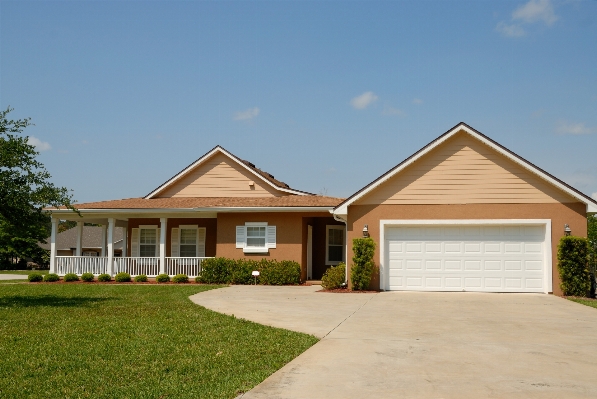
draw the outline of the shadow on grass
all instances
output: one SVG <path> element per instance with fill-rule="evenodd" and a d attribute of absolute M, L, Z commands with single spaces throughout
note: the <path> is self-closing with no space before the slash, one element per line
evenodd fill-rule
<path fill-rule="evenodd" d="M 39 307 L 43 306 L 56 307 L 87 307 L 107 301 L 117 299 L 112 297 L 69 297 L 53 295 L 37 295 L 33 296 L 23 295 L 15 295 L 13 296 L 0 296 L 0 307 Z"/>

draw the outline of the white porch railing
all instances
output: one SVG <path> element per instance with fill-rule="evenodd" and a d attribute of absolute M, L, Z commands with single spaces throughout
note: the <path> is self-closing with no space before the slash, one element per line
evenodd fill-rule
<path fill-rule="evenodd" d="M 96 275 L 106 273 L 108 262 L 108 257 L 76 256 L 56 256 L 56 273 L 60 275 L 64 275 L 68 273 L 74 273 L 79 275 L 85 273 L 92 273 Z"/>
<path fill-rule="evenodd" d="M 201 271 L 201 264 L 204 259 L 208 259 L 205 257 L 165 257 L 165 273 L 171 276 L 178 274 L 185 274 L 190 277 L 195 277 L 199 275 Z"/>
<path fill-rule="evenodd" d="M 116 257 L 114 260 L 114 274 L 122 272 L 128 273 L 132 276 L 140 275 L 143 274 L 149 277 L 154 277 L 160 274 L 159 261 L 159 257 Z"/>

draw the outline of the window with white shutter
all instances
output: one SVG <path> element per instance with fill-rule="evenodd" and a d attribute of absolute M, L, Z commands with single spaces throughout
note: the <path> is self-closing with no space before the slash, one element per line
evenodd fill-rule
<path fill-rule="evenodd" d="M 205 257 L 205 250 L 206 228 L 204 227 L 199 228 L 197 225 L 181 225 L 177 228 L 173 228 L 171 234 L 171 249 L 172 257 Z"/>
<path fill-rule="evenodd" d="M 269 248 L 276 248 L 276 226 L 268 226 L 266 222 L 248 222 L 243 226 L 236 226 L 236 248 L 242 248 L 244 253 L 267 253 Z"/>

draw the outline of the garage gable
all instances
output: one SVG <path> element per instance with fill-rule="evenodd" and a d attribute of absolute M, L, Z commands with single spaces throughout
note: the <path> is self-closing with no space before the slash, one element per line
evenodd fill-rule
<path fill-rule="evenodd" d="M 521 203 L 585 203 L 587 213 L 597 213 L 597 202 L 591 198 L 541 169 L 469 126 L 461 122 L 417 152 L 348 198 L 332 211 L 338 217 L 346 219 L 349 205 L 436 204 L 472 204 L 493 203 L 498 204 Z"/>
<path fill-rule="evenodd" d="M 442 144 L 376 188 L 354 204 L 453 204 L 476 203 L 550 203 L 559 202 L 564 203 L 579 202 L 571 196 L 542 180 L 520 166 L 464 132 L 460 131 Z"/>

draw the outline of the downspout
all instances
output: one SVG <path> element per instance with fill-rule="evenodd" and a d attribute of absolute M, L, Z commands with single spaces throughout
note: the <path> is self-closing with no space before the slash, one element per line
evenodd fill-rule
<path fill-rule="evenodd" d="M 345 281 L 344 283 L 346 287 L 348 284 L 348 246 L 347 237 L 348 233 L 347 226 L 347 221 L 343 219 L 339 216 L 334 213 L 333 210 L 330 210 L 330 213 L 332 213 L 334 220 L 341 222 L 345 224 L 345 235 L 344 239 L 345 243 Z"/>

